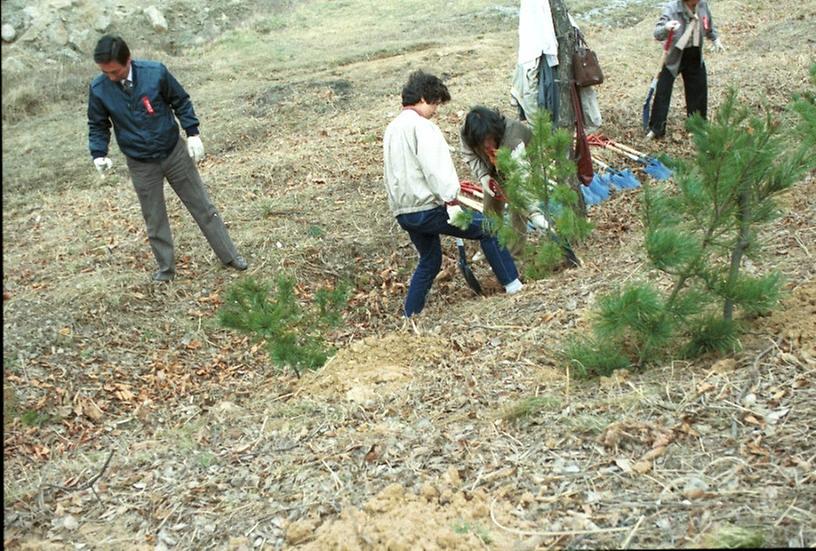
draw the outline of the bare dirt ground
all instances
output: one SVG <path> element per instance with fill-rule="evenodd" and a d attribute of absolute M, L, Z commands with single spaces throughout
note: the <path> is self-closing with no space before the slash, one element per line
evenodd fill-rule
<path fill-rule="evenodd" d="M 6 56 L 23 55 L 4 44 L 3 201 L 4 327 L 4 547 L 20 549 L 475 549 L 723 547 L 736 529 L 748 530 L 760 546 L 813 546 L 816 542 L 814 414 L 816 355 L 816 182 L 812 174 L 785 197 L 785 214 L 767 229 L 767 254 L 745 269 L 779 269 L 786 278 L 786 296 L 775 314 L 751 320 L 740 352 L 586 381 L 570 379 L 556 352 L 566 337 L 586 328 L 595 297 L 627 280 L 650 277 L 642 251 L 637 191 L 624 193 L 589 211 L 597 229 L 578 251 L 586 265 L 526 284 L 519 296 L 504 297 L 484 263 L 473 266 L 489 296 L 474 298 L 456 271 L 454 246 L 447 244 L 445 267 L 416 326 L 404 323 L 399 312 L 416 254 L 387 211 L 381 180 L 381 131 L 399 109 L 399 90 L 409 72 L 419 66 L 445 76 L 453 97 L 437 121 L 453 145 L 466 110 L 475 103 L 499 106 L 509 116 L 508 91 L 516 53 L 516 2 L 387 2 L 279 3 L 274 13 L 256 12 L 240 25 L 193 49 L 144 45 L 145 56 L 163 58 L 194 97 L 208 154 L 201 171 L 255 277 L 270 280 L 281 270 L 297 275 L 301 297 L 344 277 L 355 285 L 344 326 L 330 336 L 338 352 L 323 369 L 299 378 L 271 367 L 262 345 L 219 327 L 214 319 L 226 287 L 243 275 L 222 269 L 175 196 L 168 199 L 179 258 L 179 279 L 167 286 L 148 284 L 152 263 L 137 202 L 118 152 L 113 176 L 100 183 L 85 152 L 84 92 L 94 68 L 82 64 L 60 73 L 65 93 L 20 115 L 9 110 L 21 96 L 7 96 Z M 816 57 L 808 25 L 816 11 L 788 0 L 765 6 L 727 0 L 713 6 L 729 52 L 707 55 L 712 112 L 730 85 L 750 104 L 780 113 L 793 92 L 805 88 L 807 69 Z M 682 86 L 676 86 L 668 140 L 651 145 L 640 138 L 640 107 L 660 53 L 650 34 L 658 8 L 642 5 L 581 24 L 608 77 L 599 91 L 605 134 L 650 152 L 689 157 L 693 152 L 683 129 Z"/>

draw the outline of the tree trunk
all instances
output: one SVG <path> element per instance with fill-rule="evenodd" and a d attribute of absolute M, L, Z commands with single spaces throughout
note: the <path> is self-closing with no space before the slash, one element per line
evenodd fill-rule
<path fill-rule="evenodd" d="M 573 64 L 572 57 L 575 50 L 575 35 L 572 24 L 569 20 L 567 8 L 563 0 L 549 0 L 558 46 L 558 59 L 557 82 L 559 94 L 559 111 L 556 126 L 575 134 L 575 112 L 573 105 L 570 87 L 573 86 Z M 587 213 L 587 208 L 580 190 L 581 184 L 576 175 L 568 182 L 578 197 L 578 213 L 586 219 Z"/>
<path fill-rule="evenodd" d="M 549 0 L 558 44 L 558 61 L 557 82 L 559 93 L 559 113 L 557 127 L 573 130 L 575 122 L 575 116 L 570 91 L 573 78 L 572 56 L 575 49 L 575 37 L 564 0 Z"/>
<path fill-rule="evenodd" d="M 750 230 L 751 202 L 749 190 L 743 189 L 739 196 L 738 210 L 739 228 L 739 234 L 733 251 L 732 252 L 729 273 L 726 288 L 729 292 L 735 287 L 738 278 L 741 262 L 745 252 L 748 248 L 751 239 Z M 730 295 L 725 301 L 723 311 L 723 318 L 729 321 L 733 320 L 734 302 Z"/>

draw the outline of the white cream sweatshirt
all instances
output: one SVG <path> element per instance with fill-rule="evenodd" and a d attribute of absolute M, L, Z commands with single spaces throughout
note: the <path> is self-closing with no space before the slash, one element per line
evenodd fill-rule
<path fill-rule="evenodd" d="M 459 190 L 459 181 L 448 145 L 440 129 L 432 122 L 410 109 L 404 109 L 387 127 L 383 138 L 384 160 L 384 180 L 389 206 L 394 216 L 405 213 L 420 212 L 440 206 L 456 198 Z"/>

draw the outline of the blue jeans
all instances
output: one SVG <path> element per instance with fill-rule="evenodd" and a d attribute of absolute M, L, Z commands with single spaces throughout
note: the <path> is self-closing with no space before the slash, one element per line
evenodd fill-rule
<path fill-rule="evenodd" d="M 479 241 L 486 258 L 501 285 L 506 285 L 519 277 L 513 258 L 507 249 L 500 246 L 496 238 L 483 229 L 484 216 L 476 211 L 468 228 L 464 230 L 449 224 L 446 208 L 441 206 L 429 210 L 398 215 L 396 219 L 400 226 L 407 231 L 420 256 L 419 263 L 411 279 L 405 303 L 405 316 L 410 317 L 423 309 L 428 291 L 441 268 L 442 258 L 440 235 L 446 235 Z"/>

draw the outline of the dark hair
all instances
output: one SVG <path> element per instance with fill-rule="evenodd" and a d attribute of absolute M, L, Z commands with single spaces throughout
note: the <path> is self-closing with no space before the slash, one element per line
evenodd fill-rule
<path fill-rule="evenodd" d="M 498 147 L 503 137 L 506 126 L 506 121 L 504 116 L 496 109 L 492 109 L 482 106 L 476 106 L 470 110 L 466 117 L 461 133 L 464 143 L 474 150 L 481 149 L 487 137 L 493 137 Z"/>
<path fill-rule="evenodd" d="M 408 81 L 402 90 L 402 105 L 405 106 L 415 105 L 424 99 L 427 104 L 450 102 L 451 97 L 445 84 L 436 76 L 418 70 L 410 74 Z"/>
<path fill-rule="evenodd" d="M 104 35 L 97 43 L 94 53 L 94 61 L 97 63 L 107 63 L 112 61 L 116 61 L 124 66 L 130 58 L 130 51 L 124 40 L 120 36 Z"/>

